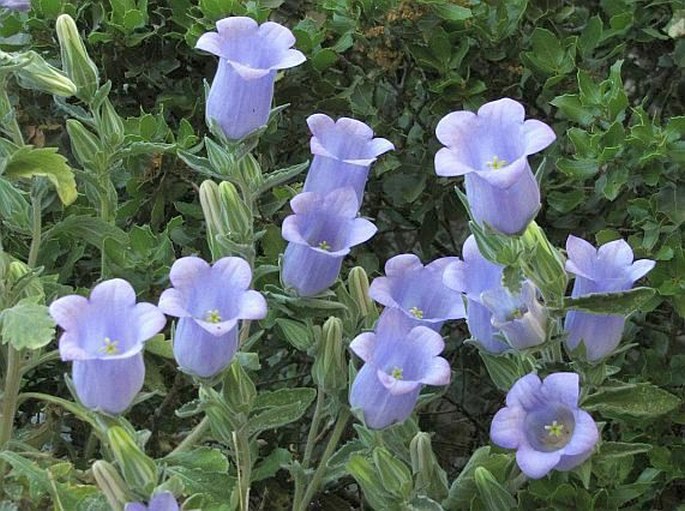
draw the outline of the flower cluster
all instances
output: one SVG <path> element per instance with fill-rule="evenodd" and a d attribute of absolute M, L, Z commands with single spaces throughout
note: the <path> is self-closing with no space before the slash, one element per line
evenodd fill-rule
<path fill-rule="evenodd" d="M 294 214 L 284 220 L 281 234 L 289 243 L 282 261 L 282 280 L 285 286 L 293 289 L 301 296 L 313 296 L 329 288 L 334 282 L 339 274 L 343 259 L 352 247 L 368 240 L 375 234 L 376 228 L 370 221 L 357 217 L 360 207 L 370 167 L 377 157 L 394 148 L 390 142 L 382 138 L 374 138 L 372 130 L 365 123 L 349 118 L 341 118 L 335 121 L 323 114 L 315 114 L 306 119 L 312 133 L 311 148 L 313 158 L 304 186 L 304 191 L 292 199 L 290 204 Z"/>

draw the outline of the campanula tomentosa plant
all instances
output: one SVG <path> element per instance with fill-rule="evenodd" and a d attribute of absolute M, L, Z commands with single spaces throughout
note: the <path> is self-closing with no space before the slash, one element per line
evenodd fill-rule
<path fill-rule="evenodd" d="M 535 479 L 543 477 L 553 469 L 563 471 L 570 470 L 578 466 L 590 456 L 599 438 L 598 428 L 590 415 L 579 407 L 579 376 L 575 373 L 560 372 L 551 374 L 541 381 L 536 374 L 531 373 L 518 380 L 509 391 L 506 398 L 506 407 L 498 411 L 491 424 L 490 435 L 493 442 L 498 446 L 510 449 L 516 449 L 516 460 L 521 471 L 529 477 Z"/>
<path fill-rule="evenodd" d="M 567 271 L 575 275 L 572 297 L 579 297 L 594 293 L 609 293 L 629 290 L 636 281 L 651 271 L 655 264 L 653 260 L 645 259 L 634 261 L 633 249 L 623 240 L 618 240 L 607 243 L 596 249 L 589 243 L 575 236 L 569 236 L 566 245 L 568 257 L 566 264 Z M 566 342 L 569 349 L 574 350 L 581 342 L 584 344 L 586 356 L 589 361 L 597 361 L 612 353 L 620 342 L 625 324 L 625 316 L 618 314 L 593 314 L 581 311 L 569 311 L 566 316 L 564 327 L 568 335 Z"/>
<path fill-rule="evenodd" d="M 351 342 L 350 349 L 365 362 L 351 385 L 349 399 L 351 408 L 361 410 L 366 426 L 375 429 L 384 428 L 394 423 L 403 421 L 411 414 L 423 385 L 447 385 L 450 380 L 450 364 L 440 356 L 445 346 L 441 336 L 433 330 L 424 326 L 407 325 L 402 312 L 396 309 L 390 309 L 379 320 L 375 332 L 362 333 Z"/>
<path fill-rule="evenodd" d="M 448 177 L 464 175 L 466 192 L 473 217 L 479 223 L 484 223 L 504 234 L 517 234 L 523 231 L 536 214 L 540 206 L 540 190 L 528 162 L 527 157 L 545 148 L 555 140 L 555 134 L 548 125 L 536 120 L 525 120 L 525 111 L 521 104 L 508 97 L 482 105 L 477 113 L 466 111 L 452 112 L 441 119 L 436 128 L 437 139 L 445 146 L 435 154 L 435 167 L 437 175 Z"/>
<path fill-rule="evenodd" d="M 50 313 L 56 322 L 64 331 L 59 341 L 59 348 L 62 361 L 72 361 L 72 377 L 77 396 L 86 407 L 111 414 L 118 414 L 126 410 L 142 387 L 145 374 L 142 350 L 144 342 L 156 334 L 164 327 L 166 320 L 161 311 L 153 304 L 142 302 L 137 304 L 135 291 L 127 281 L 120 279 L 111 279 L 95 286 L 88 298 L 78 295 L 70 295 L 55 300 L 50 306 Z"/>
<path fill-rule="evenodd" d="M 164 291 L 160 297 L 159 307 L 164 313 L 179 318 L 174 334 L 173 345 L 174 355 L 181 369 L 190 374 L 205 378 L 213 376 L 223 370 L 231 361 L 238 347 L 238 320 L 264 319 L 267 310 L 266 301 L 260 293 L 249 289 L 252 279 L 252 272 L 248 262 L 238 257 L 224 257 L 211 265 L 199 257 L 192 256 L 178 259 L 171 268 L 169 277 L 173 287 Z"/>
<path fill-rule="evenodd" d="M 337 188 L 353 187 L 360 207 L 371 164 L 382 154 L 395 148 L 393 144 L 384 138 L 375 138 L 372 129 L 364 123 L 354 119 L 343 117 L 335 121 L 326 115 L 318 113 L 310 116 L 306 119 L 312 135 L 310 144 L 313 160 L 304 183 L 304 192 L 327 193 Z"/>
<path fill-rule="evenodd" d="M 310 296 L 318 294 L 331 286 L 338 276 L 344 258 L 353 246 L 363 243 L 372 237 L 377 230 L 374 224 L 368 220 L 357 217 L 358 201 L 354 190 L 350 187 L 336 189 L 326 194 L 311 192 L 303 192 L 292 199 L 290 204 L 294 214 L 287 217 L 282 224 L 282 236 L 289 243 L 285 251 L 282 262 L 282 280 L 285 286 L 294 289 L 300 296 Z"/>
<path fill-rule="evenodd" d="M 465 318 L 466 313 L 461 295 L 456 291 L 443 284 L 443 275 L 447 267 L 459 259 L 455 257 L 447 257 L 438 259 L 424 266 L 415 254 L 400 254 L 388 260 L 385 265 L 385 276 L 374 279 L 369 290 L 369 296 L 389 309 L 397 309 L 416 325 L 425 325 L 439 331 L 446 320 Z"/>
<path fill-rule="evenodd" d="M 296 41 L 290 30 L 277 23 L 269 22 L 259 25 L 250 17 L 229 17 L 216 22 L 217 32 L 204 33 L 197 41 L 196 48 L 209 52 L 219 57 L 218 69 L 211 86 L 206 105 L 206 122 L 215 121 L 228 139 L 239 140 L 266 124 L 268 120 L 273 97 L 276 71 L 296 66 L 305 61 L 305 56 L 299 51 L 291 48 Z"/>

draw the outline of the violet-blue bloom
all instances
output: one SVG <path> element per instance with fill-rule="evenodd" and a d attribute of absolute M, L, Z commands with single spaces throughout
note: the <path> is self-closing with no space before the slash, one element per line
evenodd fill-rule
<path fill-rule="evenodd" d="M 142 352 L 144 342 L 162 330 L 167 320 L 159 309 L 150 303 L 136 303 L 136 293 L 127 281 L 120 279 L 111 279 L 96 285 L 88 298 L 78 295 L 70 295 L 55 300 L 49 307 L 51 316 L 64 331 L 59 340 L 59 349 L 62 360 L 73 361 L 72 374 L 74 386 L 79 399 L 86 407 L 111 414 L 119 414 L 129 407 L 135 396 L 142 388 L 145 371 Z"/>
<path fill-rule="evenodd" d="M 249 264 L 239 257 L 224 257 L 211 265 L 199 257 L 190 256 L 177 259 L 170 271 L 170 280 L 173 287 L 164 291 L 160 297 L 159 307 L 166 314 L 180 318 L 174 336 L 174 355 L 181 369 L 190 374 L 206 378 L 216 375 L 230 363 L 238 347 L 238 321 L 242 319 L 256 320 L 266 317 L 266 301 L 260 293 L 250 289 L 252 274 Z"/>
<path fill-rule="evenodd" d="M 351 247 L 363 243 L 372 237 L 377 230 L 373 223 L 368 220 L 357 217 L 358 203 L 354 190 L 350 187 L 336 189 L 325 195 L 312 192 L 304 192 L 294 197 L 290 203 L 294 214 L 287 217 L 282 224 L 282 235 L 285 240 L 290 242 L 285 252 L 282 263 L 282 279 L 285 286 L 292 288 L 301 296 L 313 296 L 325 290 L 332 285 L 339 274 L 344 256 L 348 254 Z"/>
<path fill-rule="evenodd" d="M 435 168 L 438 175 L 447 177 L 464 175 L 466 192 L 473 217 L 479 223 L 485 223 L 505 234 L 516 234 L 522 232 L 534 217 L 540 206 L 540 191 L 527 160 L 528 156 L 544 149 L 555 140 L 555 133 L 545 124 L 536 120 L 524 120 L 525 112 L 521 104 L 508 97 L 482 105 L 477 114 L 469 111 L 452 112 L 441 119 L 436 129 L 437 139 L 447 147 L 440 149 L 435 155 Z"/>
<path fill-rule="evenodd" d="M 397 309 L 416 322 L 416 325 L 420 324 L 439 330 L 446 320 L 465 318 L 466 314 L 461 294 L 443 284 L 443 274 L 449 265 L 460 260 L 455 257 L 446 257 L 438 259 L 424 266 L 415 254 L 400 254 L 388 260 L 385 265 L 385 276 L 374 279 L 369 289 L 369 296 L 386 307 Z"/>
<path fill-rule="evenodd" d="M 491 423 L 490 436 L 493 443 L 503 448 L 516 449 L 516 459 L 519 467 L 524 474 L 533 479 L 542 478 L 553 469 L 563 471 L 571 470 L 585 461 L 591 454 L 599 438 L 599 434 L 596 424 L 590 415 L 578 407 L 579 393 L 579 376 L 575 373 L 562 372 L 550 374 L 542 382 L 539 377 L 532 373 L 520 378 L 512 387 L 506 396 L 506 407 L 497 412 Z"/>
<path fill-rule="evenodd" d="M 13 10 L 28 11 L 31 7 L 30 0 L 0 0 L 0 7 L 2 7 Z"/>
<path fill-rule="evenodd" d="M 362 410 L 365 424 L 370 428 L 379 429 L 404 420 L 411 414 L 423 384 L 432 385 L 447 385 L 450 380 L 450 370 L 449 363 L 438 355 L 444 350 L 444 342 L 439 334 L 427 327 L 419 326 L 407 329 L 405 316 L 399 310 L 391 310 L 378 321 L 375 333 L 370 332 L 359 334 L 350 345 L 350 349 L 365 362 L 351 386 L 349 399 L 351 408 Z"/>
<path fill-rule="evenodd" d="M 491 322 L 493 327 L 502 332 L 508 343 L 513 349 L 522 350 L 545 343 L 547 332 L 547 316 L 545 310 L 537 299 L 537 290 L 531 282 L 526 280 L 522 283 L 520 293 L 513 294 L 503 286 L 483 292 L 481 296 L 482 303 L 492 312 Z"/>
<path fill-rule="evenodd" d="M 608 293 L 629 290 L 636 281 L 648 273 L 655 265 L 654 261 L 646 259 L 638 260 L 633 262 L 634 256 L 632 249 L 625 240 L 618 240 L 607 243 L 596 249 L 589 243 L 572 235 L 567 238 L 566 249 L 568 257 L 565 270 L 576 275 L 571 297 L 577 297 L 595 293 Z M 566 317 L 564 327 L 568 335 L 566 342 L 569 349 L 575 350 L 582 341 L 585 347 L 586 356 L 589 361 L 597 361 L 612 353 L 620 343 L 625 323 L 625 317 L 621 315 L 612 315 L 592 314 L 580 311 L 569 311 Z"/>
<path fill-rule="evenodd" d="M 172 493 L 166 491 L 155 494 L 146 507 L 142 502 L 131 503 L 127 503 L 123 511 L 179 511 L 179 506 L 175 498 Z"/>
<path fill-rule="evenodd" d="M 217 32 L 204 33 L 197 41 L 196 48 L 204 50 L 220 57 L 217 72 L 212 83 L 206 105 L 206 116 L 208 124 L 211 119 L 216 121 L 228 139 L 239 140 L 267 123 L 272 103 L 276 70 L 284 69 L 296 66 L 305 61 L 305 56 L 299 51 L 291 48 L 296 40 L 290 30 L 277 23 L 269 22 L 259 25 L 250 17 L 229 17 L 216 22 Z"/>
<path fill-rule="evenodd" d="M 325 114 L 313 114 L 306 119 L 313 136 L 310 143 L 311 151 L 314 156 L 304 184 L 304 192 L 327 193 L 337 188 L 352 187 L 357 195 L 357 201 L 361 204 L 370 166 L 379 155 L 394 149 L 393 144 L 384 138 L 373 138 L 374 133 L 370 127 L 361 121 L 343 117 L 335 121 Z"/>

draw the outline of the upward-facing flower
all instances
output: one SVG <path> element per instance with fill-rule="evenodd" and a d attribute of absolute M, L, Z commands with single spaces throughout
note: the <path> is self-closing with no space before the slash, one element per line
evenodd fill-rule
<path fill-rule="evenodd" d="M 301 296 L 313 296 L 325 290 L 332 285 L 339 274 L 344 256 L 348 254 L 351 247 L 364 242 L 371 238 L 377 230 L 374 224 L 368 220 L 357 217 L 358 203 L 353 188 L 348 187 L 336 189 L 326 195 L 312 192 L 304 192 L 294 197 L 290 203 L 294 214 L 285 219 L 282 226 L 283 239 L 290 242 L 285 252 L 282 263 L 282 280 L 285 285 L 294 289 Z"/>
<path fill-rule="evenodd" d="M 142 388 L 145 371 L 142 352 L 143 342 L 155 335 L 163 328 L 166 322 L 164 315 L 151 303 L 136 303 L 135 291 L 127 281 L 120 279 L 111 279 L 94 286 L 89 298 L 77 295 L 71 295 L 60 298 L 51 304 L 49 310 L 54 320 L 64 331 L 59 342 L 59 349 L 62 360 L 73 361 L 72 376 L 75 389 L 79 399 L 86 407 L 112 414 L 119 414 L 129 407 L 134 397 Z"/>
<path fill-rule="evenodd" d="M 459 259 L 455 257 L 447 257 L 438 259 L 424 266 L 418 257 L 412 254 L 400 254 L 388 260 L 385 265 L 386 276 L 374 279 L 369 290 L 369 296 L 389 309 L 398 309 L 416 325 L 422 324 L 438 330 L 446 320 L 464 318 L 466 314 L 462 298 L 458 292 L 446 286 L 443 282 L 443 275 L 447 266 Z"/>
<path fill-rule="evenodd" d="M 239 140 L 267 123 L 271 107 L 276 70 L 294 67 L 304 62 L 305 56 L 297 50 L 291 48 L 295 41 L 293 34 L 286 28 L 274 22 L 269 22 L 259 25 L 252 19 L 247 17 L 230 17 L 217 21 L 217 32 L 204 33 L 198 40 L 196 47 L 220 57 L 218 68 L 207 99 L 206 116 L 208 124 L 211 119 L 216 121 L 228 139 Z"/>
<path fill-rule="evenodd" d="M 238 321 L 242 319 L 263 319 L 266 315 L 266 301 L 260 293 L 250 289 L 252 274 L 249 264 L 239 257 L 225 257 L 210 265 L 201 258 L 192 256 L 178 259 L 170 269 L 170 280 L 173 287 L 164 291 L 160 297 L 159 307 L 166 314 L 180 318 L 176 327 L 173 346 L 175 358 L 183 371 L 202 377 L 211 377 L 223 370 L 231 361 L 238 347 Z"/>
<path fill-rule="evenodd" d="M 568 257 L 565 269 L 576 276 L 572 292 L 572 298 L 594 293 L 607 293 L 623 291 L 631 288 L 635 282 L 649 272 L 656 265 L 653 260 L 644 259 L 633 262 L 634 257 L 632 249 L 625 240 L 618 240 L 607 243 L 596 249 L 589 243 L 572 235 L 567 238 L 566 249 Z M 564 327 L 568 334 L 566 344 L 572 351 L 583 341 L 588 361 L 596 361 L 608 355 L 615 350 L 621 340 L 626 318 L 622 315 L 612 315 L 592 314 L 580 311 L 569 311 L 566 317 Z"/>
<path fill-rule="evenodd" d="M 126 504 L 124 511 L 179 511 L 179 507 L 177 502 L 172 493 L 165 491 L 156 494 L 149 502 L 148 506 L 146 506 L 142 503 L 139 502 Z"/>
<path fill-rule="evenodd" d="M 548 126 L 537 120 L 524 120 L 525 114 L 523 106 L 512 99 L 505 98 L 482 105 L 477 114 L 469 111 L 455 111 L 442 118 L 436 129 L 437 139 L 446 146 L 435 154 L 435 166 L 437 175 L 447 177 L 465 175 L 466 192 L 473 217 L 479 223 L 485 223 L 505 234 L 516 234 L 522 231 L 534 217 L 540 206 L 540 191 L 527 160 L 528 156 L 542 150 L 555 140 L 555 134 Z"/>
<path fill-rule="evenodd" d="M 379 319 L 375 333 L 369 332 L 361 334 L 352 341 L 350 347 L 365 363 L 357 375 L 350 389 L 350 406 L 361 410 L 367 427 L 379 429 L 404 420 L 411 414 L 423 384 L 434 385 L 447 385 L 450 380 L 450 369 L 448 361 L 439 356 L 445 347 L 441 335 L 426 327 L 418 326 L 408 329 L 402 313 L 397 310 L 390 310 Z"/>
<path fill-rule="evenodd" d="M 560 372 L 549 375 L 542 382 L 537 375 L 531 373 L 518 380 L 509 391 L 506 398 L 506 407 L 498 411 L 491 423 L 490 436 L 493 442 L 500 447 L 517 450 L 516 455 L 517 463 L 522 472 L 531 478 L 536 479 L 543 477 L 553 469 L 564 471 L 571 470 L 586 460 L 590 456 L 600 434 L 592 417 L 578 406 L 579 396 L 579 378 L 577 374 Z"/>
<path fill-rule="evenodd" d="M 337 188 L 353 187 L 360 206 L 370 166 L 378 156 L 394 148 L 393 144 L 384 138 L 373 138 L 373 131 L 369 126 L 358 120 L 343 117 L 335 121 L 325 114 L 312 114 L 307 120 L 312 136 L 310 144 L 314 157 L 304 184 L 304 192 L 327 193 Z"/>

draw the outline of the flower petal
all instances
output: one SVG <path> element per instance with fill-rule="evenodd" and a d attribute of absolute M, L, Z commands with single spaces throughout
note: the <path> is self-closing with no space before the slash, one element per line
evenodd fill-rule
<path fill-rule="evenodd" d="M 161 293 L 158 306 L 161 311 L 168 315 L 176 317 L 186 317 L 192 314 L 187 310 L 186 305 L 187 298 L 185 294 L 174 288 L 169 288 Z"/>
<path fill-rule="evenodd" d="M 578 455 L 585 454 L 592 451 L 599 439 L 599 432 L 596 424 L 592 417 L 586 411 L 577 409 L 574 414 L 575 418 L 575 425 L 572 437 L 567 445 L 563 449 L 565 455 L 573 456 Z"/>
<path fill-rule="evenodd" d="M 524 440 L 524 434 L 523 430 L 524 426 L 525 412 L 522 407 L 506 407 L 499 410 L 492 419 L 490 430 L 490 437 L 493 443 L 498 446 L 503 448 L 516 449 Z"/>
<path fill-rule="evenodd" d="M 540 394 L 540 390 L 542 383 L 539 377 L 534 373 L 530 373 L 516 381 L 508 393 L 506 399 L 507 406 L 511 407 L 520 406 L 526 410 L 530 410 L 539 404 L 541 399 Z"/>
<path fill-rule="evenodd" d="M 553 130 L 546 124 L 540 121 L 532 119 L 524 121 L 523 129 L 523 133 L 525 141 L 525 154 L 530 155 L 536 153 L 544 149 L 554 142 L 556 136 Z"/>
<path fill-rule="evenodd" d="M 518 448 L 516 455 L 517 463 L 522 472 L 532 479 L 540 479 L 549 473 L 559 462 L 561 458 L 561 451 L 544 452 L 536 451 L 525 443 Z"/>
<path fill-rule="evenodd" d="M 633 251 L 629 244 L 624 239 L 619 239 L 600 246 L 597 252 L 598 259 L 601 260 L 610 262 L 612 266 L 619 267 L 627 267 L 633 262 L 634 256 Z"/>
<path fill-rule="evenodd" d="M 138 323 L 137 332 L 139 342 L 145 341 L 157 334 L 163 329 L 166 323 L 166 319 L 162 311 L 155 305 L 146 302 L 142 302 L 135 305 L 135 311 L 134 313 L 137 318 Z"/>
<path fill-rule="evenodd" d="M 244 290 L 250 286 L 252 278 L 252 272 L 249 264 L 243 259 L 239 257 L 223 257 L 214 263 L 211 269 L 211 277 L 212 281 L 218 281 L 237 289 Z"/>
<path fill-rule="evenodd" d="M 641 259 L 634 262 L 630 267 L 628 271 L 628 275 L 631 281 L 635 282 L 644 276 L 654 268 L 657 262 L 647 259 Z"/>
<path fill-rule="evenodd" d="M 473 131 L 473 127 L 478 118 L 474 112 L 461 110 L 449 113 L 440 120 L 436 128 L 436 135 L 439 141 L 444 145 L 449 147 L 461 145 L 469 140 L 469 134 Z"/>
<path fill-rule="evenodd" d="M 542 390 L 549 400 L 557 400 L 561 402 L 571 409 L 577 409 L 579 397 L 579 374 L 571 372 L 559 372 L 548 375 L 542 382 Z"/>
<path fill-rule="evenodd" d="M 194 288 L 198 280 L 204 279 L 210 268 L 209 264 L 201 258 L 193 256 L 188 256 L 176 260 L 170 270 L 169 278 L 173 286 L 182 292 L 186 292 Z"/>
<path fill-rule="evenodd" d="M 377 376 L 382 385 L 394 396 L 406 394 L 415 390 L 420 387 L 420 382 L 416 381 L 397 379 L 378 368 L 377 372 Z"/>
<path fill-rule="evenodd" d="M 351 341 L 349 347 L 359 358 L 365 362 L 372 361 L 375 350 L 376 342 L 376 334 L 372 332 L 366 332 L 361 334 L 360 334 Z"/>
<path fill-rule="evenodd" d="M 487 118 L 490 123 L 498 125 L 506 125 L 514 123 L 524 123 L 525 111 L 523 105 L 513 99 L 507 98 L 503 98 L 498 100 L 486 103 L 479 108 L 478 112 L 478 116 Z"/>
<path fill-rule="evenodd" d="M 88 299 L 79 295 L 69 295 L 60 298 L 52 302 L 49 307 L 50 314 L 57 324 L 64 330 L 73 330 L 77 328 L 85 308 L 88 304 Z"/>
<path fill-rule="evenodd" d="M 248 290 L 241 295 L 240 300 L 238 314 L 238 319 L 243 319 L 256 320 L 265 318 L 267 313 L 267 304 L 263 295 L 257 291 L 252 290 Z"/>
<path fill-rule="evenodd" d="M 442 357 L 433 357 L 425 368 L 425 373 L 420 382 L 424 384 L 436 386 L 449 385 L 451 378 L 451 370 L 449 362 Z"/>
<path fill-rule="evenodd" d="M 461 176 L 476 171 L 473 167 L 465 164 L 458 155 L 455 150 L 446 147 L 437 151 L 434 161 L 435 171 L 438 176 L 447 177 Z"/>

